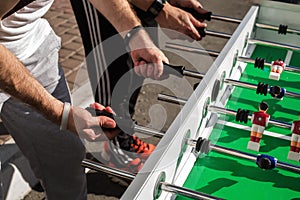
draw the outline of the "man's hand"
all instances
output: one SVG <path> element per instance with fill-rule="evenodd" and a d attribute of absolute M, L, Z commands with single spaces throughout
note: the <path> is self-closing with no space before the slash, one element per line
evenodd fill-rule
<path fill-rule="evenodd" d="M 164 28 L 174 30 L 184 34 L 190 37 L 195 40 L 200 40 L 201 36 L 197 30 L 197 28 L 204 28 L 207 26 L 206 24 L 201 22 L 196 19 L 189 13 L 179 8 L 173 6 L 167 3 L 166 4 L 163 9 L 155 19 L 159 24 L 162 28 Z M 172 39 L 187 39 L 176 35 L 166 34 Z M 181 3 L 182 5 L 189 6 L 195 6 L 197 5 L 185 3 Z M 198 9 L 199 11 L 203 8 L 199 7 Z M 187 1 L 190 2 L 190 3 L 193 1 Z"/>
<path fill-rule="evenodd" d="M 72 106 L 70 111 L 68 125 L 68 129 L 78 134 L 88 140 L 89 140 L 93 141 L 97 139 L 101 139 L 101 137 L 104 137 L 104 132 L 108 139 L 112 139 L 115 135 L 108 133 L 103 130 L 103 128 L 115 128 L 116 124 L 114 120 L 108 117 L 104 116 L 93 117 L 88 111 L 79 107 L 73 106 Z M 109 107 L 105 107 L 100 104 L 97 104 L 97 109 L 102 110 L 104 110 L 108 112 L 113 113 L 112 109 Z"/>
<path fill-rule="evenodd" d="M 200 14 L 204 14 L 208 12 L 203 8 L 203 7 L 198 0 L 170 0 L 169 3 L 174 6 L 178 7 L 187 8 L 191 8 L 198 12 Z"/>
<path fill-rule="evenodd" d="M 141 29 L 134 35 L 130 41 L 129 45 L 131 50 L 131 55 L 134 65 L 134 69 L 137 75 L 142 76 L 148 78 L 148 77 L 157 80 L 165 78 L 165 77 L 161 76 L 163 75 L 163 62 L 169 63 L 167 62 L 169 62 L 167 58 L 162 51 L 157 48 L 152 41 L 148 35 L 145 30 Z"/>

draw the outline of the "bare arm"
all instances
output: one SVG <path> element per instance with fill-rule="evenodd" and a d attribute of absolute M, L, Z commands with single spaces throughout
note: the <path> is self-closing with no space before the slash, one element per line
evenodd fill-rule
<path fill-rule="evenodd" d="M 132 10 L 128 2 L 123 0 L 90 0 L 90 1 L 96 9 L 106 17 L 117 30 L 119 33 L 125 32 L 125 33 L 129 30 L 138 25 L 141 25 L 140 21 Z"/>
<path fill-rule="evenodd" d="M 154 44 L 150 38 L 146 31 L 141 29 L 134 36 L 130 41 L 129 46 L 131 50 L 131 56 L 134 63 L 135 68 L 135 72 L 139 75 L 156 79 L 160 79 L 163 72 L 163 61 L 168 63 L 168 60 L 165 56 Z M 125 37 L 126 33 L 134 27 L 138 25 L 141 25 L 140 21 L 136 16 L 134 12 L 129 5 L 128 1 L 120 0 L 90 0 L 90 1 L 96 9 L 104 15 L 123 37 Z"/>
<path fill-rule="evenodd" d="M 20 1 L 18 0 L 11 0 L 7 1 L 4 0 L 0 1 L 0 19 L 9 11 Z"/>
<path fill-rule="evenodd" d="M 41 113 L 55 124 L 60 125 L 64 104 L 49 93 L 43 87 L 30 73 L 27 69 L 10 51 L 0 44 L 0 89 L 14 97 L 31 106 Z M 68 129 L 76 133 L 83 133 L 83 137 L 93 140 L 104 134 L 100 127 L 113 128 L 116 126 L 115 122 L 111 119 L 107 117 L 92 117 L 88 111 L 78 107 L 71 107 L 68 122 Z M 106 111 L 111 112 L 111 109 L 103 107 Z M 98 131 L 94 131 L 96 127 Z"/>
<path fill-rule="evenodd" d="M 198 33 L 197 28 L 205 28 L 206 24 L 201 22 L 193 17 L 191 14 L 177 7 L 191 8 L 202 14 L 207 12 L 202 7 L 200 3 L 196 0 L 171 0 L 173 1 L 166 2 L 162 10 L 155 19 L 162 28 L 174 30 L 184 34 L 196 40 L 200 40 L 201 38 L 200 34 Z M 129 2 L 141 9 L 147 11 L 148 9 L 155 0 L 129 0 Z M 181 39 L 180 34 L 174 36 L 167 34 L 173 39 Z"/>
<path fill-rule="evenodd" d="M 0 85 L 2 90 L 7 93 L 23 102 L 31 105 L 46 116 L 49 119 L 56 124 L 60 124 L 61 117 L 63 108 L 63 103 L 56 99 L 44 89 L 44 87 L 38 82 L 15 56 L 8 50 L 4 46 L 0 44 Z"/>

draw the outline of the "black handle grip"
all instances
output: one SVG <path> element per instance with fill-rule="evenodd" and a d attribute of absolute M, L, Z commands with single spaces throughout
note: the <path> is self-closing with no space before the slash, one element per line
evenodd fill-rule
<path fill-rule="evenodd" d="M 204 38 L 206 35 L 206 28 L 197 28 L 197 30 L 201 37 Z"/>
<path fill-rule="evenodd" d="M 164 74 L 170 74 L 180 77 L 182 77 L 184 72 L 185 68 L 184 66 L 176 66 L 169 64 L 163 62 L 164 68 Z"/>
<path fill-rule="evenodd" d="M 126 119 L 122 117 L 118 116 L 104 110 L 100 110 L 89 107 L 87 107 L 86 110 L 90 112 L 92 115 L 93 116 L 105 116 L 110 118 L 114 120 L 117 124 L 116 129 L 119 129 L 130 135 L 134 134 L 134 130 L 135 122 L 131 119 Z"/>

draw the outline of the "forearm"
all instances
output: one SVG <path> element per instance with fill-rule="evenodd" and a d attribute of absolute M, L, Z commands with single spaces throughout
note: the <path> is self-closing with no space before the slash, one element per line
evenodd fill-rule
<path fill-rule="evenodd" d="M 56 99 L 44 89 L 44 88 L 30 73 L 24 66 L 10 51 L 0 44 L 0 89 L 12 96 L 30 105 L 40 112 L 45 115 L 46 118 L 59 125 L 61 120 L 61 116 L 63 108 L 63 103 Z"/>
<path fill-rule="evenodd" d="M 104 15 L 117 30 L 117 31 L 121 33 L 123 37 L 124 37 L 124 35 L 125 34 L 134 27 L 141 24 L 139 20 L 132 9 L 131 8 L 128 2 L 123 0 L 90 0 L 90 1 L 97 10 Z M 123 31 L 125 33 L 123 34 L 122 33 Z"/>
<path fill-rule="evenodd" d="M 0 0 L 0 19 L 9 11 L 18 3 L 18 0 L 10 0 L 6 1 L 2 0 L 1 2 Z"/>

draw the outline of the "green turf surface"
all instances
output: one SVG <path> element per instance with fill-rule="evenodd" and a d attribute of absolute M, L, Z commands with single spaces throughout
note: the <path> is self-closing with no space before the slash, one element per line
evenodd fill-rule
<path fill-rule="evenodd" d="M 277 168 L 272 170 L 265 171 L 257 167 L 255 162 L 212 151 L 208 156 L 198 158 L 184 185 L 184 187 L 225 199 L 300 199 L 300 174 Z M 250 131 L 239 129 L 218 124 L 213 129 L 210 139 L 218 145 L 256 155 L 259 154 L 267 154 L 275 157 L 280 161 L 299 166 L 299 162 L 288 160 L 287 156 L 289 149 L 289 141 L 264 135 L 261 141 L 260 152 L 247 150 L 247 144 L 249 140 Z M 294 120 L 298 120 L 300 99 L 290 97 L 286 97 L 282 100 L 273 99 L 270 95 L 257 95 L 255 90 L 236 87 L 235 88 L 225 108 L 236 110 L 239 108 L 248 109 L 252 113 L 258 110 L 258 104 L 262 101 L 268 102 L 269 106 L 268 112 L 272 119 L 290 123 Z M 259 82 L 267 83 L 272 86 L 276 85 L 286 88 L 287 91 L 300 93 L 300 74 L 285 71 L 282 73 L 279 81 L 269 79 L 270 68 L 266 66 L 264 70 L 256 68 L 252 64 L 248 64 L 240 80 L 246 82 L 256 84 Z M 274 48 L 263 46 L 257 46 L 253 53 L 252 58 L 260 57 L 265 58 L 270 62 L 279 58 L 284 60 L 287 53 L 285 49 Z M 266 130 L 277 133 L 290 136 L 290 130 L 269 125 Z M 293 51 L 293 54 L 290 65 L 296 66 L 300 67 L 300 54 Z M 230 122 L 236 123 L 234 117 L 226 116 L 220 116 Z M 250 127 L 252 123 L 248 122 L 247 124 L 240 124 Z M 181 200 L 190 198 L 184 197 L 176 197 Z"/>

